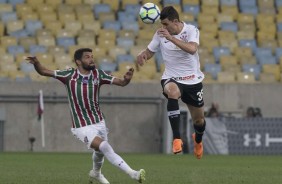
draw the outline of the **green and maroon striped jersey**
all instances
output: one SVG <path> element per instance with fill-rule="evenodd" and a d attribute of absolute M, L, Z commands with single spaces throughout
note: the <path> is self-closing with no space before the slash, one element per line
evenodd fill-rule
<path fill-rule="evenodd" d="M 85 76 L 80 74 L 77 69 L 72 68 L 67 70 L 55 70 L 55 78 L 61 81 L 65 86 L 67 90 L 69 103 L 72 117 L 73 128 L 77 128 L 82 127 L 100 122 L 100 121 L 104 120 L 104 117 L 99 106 L 99 94 L 100 86 L 104 84 L 111 84 L 114 77 L 110 75 L 99 69 L 95 69 L 91 71 L 90 75 Z"/>

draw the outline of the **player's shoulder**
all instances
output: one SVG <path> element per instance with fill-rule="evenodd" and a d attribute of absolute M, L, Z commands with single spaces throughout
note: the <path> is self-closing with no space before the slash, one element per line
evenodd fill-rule
<path fill-rule="evenodd" d="M 187 32 L 188 31 L 198 30 L 198 29 L 195 25 L 184 23 L 184 28 Z"/>
<path fill-rule="evenodd" d="M 105 70 L 100 69 L 96 69 L 92 71 L 97 73 L 98 73 L 98 74 L 103 76 L 104 75 L 111 76 L 110 72 L 105 71 Z"/>
<path fill-rule="evenodd" d="M 74 68 L 70 67 L 65 69 L 59 70 L 54 70 L 58 73 L 62 73 L 67 74 L 68 73 L 72 73 L 76 70 Z"/>

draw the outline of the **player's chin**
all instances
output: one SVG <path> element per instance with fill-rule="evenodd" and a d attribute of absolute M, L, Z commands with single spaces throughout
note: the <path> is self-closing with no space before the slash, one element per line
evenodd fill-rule
<path fill-rule="evenodd" d="M 89 70 L 94 70 L 96 68 L 95 63 L 94 65 L 90 65 L 86 68 Z"/>

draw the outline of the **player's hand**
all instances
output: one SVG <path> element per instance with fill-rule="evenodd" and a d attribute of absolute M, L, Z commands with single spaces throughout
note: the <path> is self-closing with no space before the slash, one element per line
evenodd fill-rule
<path fill-rule="evenodd" d="M 137 64 L 141 66 L 143 66 L 145 61 L 147 61 L 147 55 L 145 51 L 142 52 L 137 55 Z"/>
<path fill-rule="evenodd" d="M 157 31 L 157 34 L 161 37 L 163 37 L 170 41 L 171 39 L 172 41 L 173 36 L 169 33 L 167 29 L 161 28 L 160 27 Z"/>
<path fill-rule="evenodd" d="M 129 81 L 131 80 L 133 76 L 134 70 L 135 69 L 131 68 L 125 73 L 124 78 L 124 80 Z"/>
<path fill-rule="evenodd" d="M 34 55 L 34 57 L 30 56 L 25 59 L 25 60 L 29 61 L 29 63 L 33 64 L 33 65 L 40 62 L 38 60 Z"/>

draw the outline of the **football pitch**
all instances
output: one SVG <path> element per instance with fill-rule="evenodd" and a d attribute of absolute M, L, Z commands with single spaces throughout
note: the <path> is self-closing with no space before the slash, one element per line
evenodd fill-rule
<path fill-rule="evenodd" d="M 144 168 L 146 171 L 146 179 L 145 183 L 152 184 L 266 184 L 264 183 L 275 184 L 282 183 L 282 160 L 281 156 L 222 156 L 204 155 L 203 159 L 199 160 L 195 159 L 192 155 L 174 155 L 152 154 L 120 154 L 129 165 L 134 169 Z M 91 153 L 9 153 L 0 153 L 0 184 L 88 184 L 88 171 L 92 168 Z M 125 174 L 105 160 L 103 172 L 111 184 L 133 184 L 138 182 L 132 180 Z"/>

